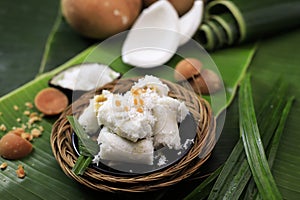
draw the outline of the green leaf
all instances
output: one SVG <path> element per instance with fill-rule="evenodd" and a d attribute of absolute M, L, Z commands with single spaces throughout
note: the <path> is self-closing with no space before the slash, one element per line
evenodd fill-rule
<path fill-rule="evenodd" d="M 83 128 L 79 123 L 77 119 L 73 116 L 67 116 L 67 118 L 72 128 L 77 136 L 79 141 L 81 145 L 79 145 L 80 154 L 84 155 L 85 156 L 91 156 L 96 155 L 99 151 L 99 146 L 96 141 L 93 141 L 85 132 Z"/>
<path fill-rule="evenodd" d="M 73 168 L 72 167 L 72 171 L 73 171 L 75 175 L 83 175 L 85 171 L 92 161 L 93 157 L 89 156 L 80 155 L 77 159 L 75 164 Z"/>
<path fill-rule="evenodd" d="M 251 176 L 251 171 L 248 165 L 241 138 L 235 146 L 225 164 L 213 188 L 209 197 L 211 199 L 221 198 L 234 199 L 238 199 L 245 187 L 249 180 Z M 268 98 L 259 110 L 259 114 L 258 119 L 260 129 L 263 134 L 263 142 L 266 147 L 275 131 L 277 126 L 277 122 L 279 122 L 280 115 L 283 109 L 284 101 L 283 101 L 286 94 L 286 89 L 285 84 L 278 84 L 277 83 L 278 87 L 274 87 Z M 268 122 L 272 121 L 272 123 Z"/>
<path fill-rule="evenodd" d="M 266 40 L 258 50 L 257 54 L 250 67 L 251 74 L 253 75 L 252 85 L 253 84 L 254 95 L 256 102 L 261 102 L 262 95 L 265 94 L 265 90 L 273 86 L 271 81 L 271 77 L 278 77 L 283 76 L 288 81 L 290 93 L 291 96 L 295 96 L 296 100 L 290 113 L 289 119 L 286 123 L 286 127 L 280 141 L 279 152 L 278 150 L 272 170 L 273 174 L 279 189 L 285 199 L 290 199 L 297 198 L 300 194 L 299 182 L 300 178 L 298 171 L 300 165 L 299 154 L 300 153 L 298 144 L 300 139 L 298 132 L 299 127 L 298 122 L 300 119 L 298 113 L 300 108 L 298 102 L 297 102 L 300 97 L 300 93 L 298 84 L 300 73 L 299 67 L 300 61 L 294 52 L 300 51 L 299 45 L 300 37 L 299 38 L 300 30 L 298 30 L 282 36 L 272 39 Z"/>
<path fill-rule="evenodd" d="M 284 127 L 289 113 L 291 109 L 293 101 L 294 101 L 294 97 L 291 97 L 286 104 L 282 112 L 282 114 L 279 123 L 272 141 L 267 150 L 268 158 L 268 163 L 270 168 L 272 168 L 274 163 L 275 159 L 278 149 L 280 141 L 281 135 L 282 137 Z M 245 200 L 248 199 L 252 199 L 260 197 L 257 190 L 254 179 L 252 178 L 249 183 L 244 197 Z"/>
<path fill-rule="evenodd" d="M 215 63 L 219 70 L 225 86 L 226 98 L 226 104 L 219 102 L 215 103 L 219 106 L 213 111 L 217 117 L 228 105 L 230 105 L 234 98 L 239 84 L 244 76 L 255 54 L 258 44 L 254 43 L 255 44 L 249 44 L 229 49 L 225 49 L 215 52 L 210 55 Z M 215 101 L 220 101 L 217 97 Z"/>
<path fill-rule="evenodd" d="M 239 196 L 241 192 L 251 176 L 251 172 L 250 172 L 248 164 L 244 154 L 243 147 L 241 140 L 239 140 L 229 157 L 224 166 L 211 192 L 210 191 L 209 199 L 225 198 L 233 199 L 233 196 Z"/>
<path fill-rule="evenodd" d="M 73 166 L 72 171 L 77 175 L 83 175 L 83 174 L 89 165 L 92 161 L 93 157 L 99 152 L 99 146 L 96 141 L 93 141 L 87 134 L 81 126 L 78 121 L 74 116 L 67 116 L 67 118 L 71 126 L 78 138 L 78 146 L 80 155 L 79 156 L 76 161 L 75 165 Z"/>
<path fill-rule="evenodd" d="M 246 76 L 245 80 L 242 82 L 239 95 L 240 124 L 240 129 L 243 142 L 249 165 L 256 184 L 258 188 L 260 194 L 263 199 L 280 199 L 282 198 L 271 173 L 265 154 L 257 123 L 256 118 L 252 97 L 252 92 L 250 82 L 250 77 Z"/>
<path fill-rule="evenodd" d="M 213 185 L 215 181 L 219 175 L 223 167 L 223 165 L 216 170 L 206 179 L 198 186 L 187 196 L 183 199 L 186 200 L 194 200 L 207 199 L 208 196 L 213 187 Z"/>
<path fill-rule="evenodd" d="M 93 198 L 93 192 L 86 193 L 77 183 L 65 176 L 54 158 L 51 151 L 49 137 L 52 127 L 53 119 L 45 118 L 42 122 L 45 128 L 45 132 L 42 137 L 35 141 L 35 152 L 22 162 L 28 175 L 24 180 L 18 184 L 18 191 L 29 198 L 33 197 L 26 193 L 33 193 L 41 197 L 50 190 L 55 191 L 52 198 L 78 198 L 80 197 Z M 3 114 L 0 118 L 0 124 L 4 123 L 9 129 L 16 125 L 14 120 L 23 113 L 15 113 L 12 108 L 14 104 L 18 105 L 22 107 L 26 101 L 32 102 L 36 94 L 42 89 L 46 87 L 50 78 L 56 74 L 72 65 L 86 61 L 108 62 L 115 55 L 118 45 L 114 46 L 113 45 L 105 49 L 100 49 L 93 45 L 69 61 L 54 70 L 39 76 L 34 80 L 1 98 L 0 103 L 0 110 Z M 239 82 L 243 76 L 255 51 L 255 45 L 248 45 L 240 47 L 221 51 L 213 55 L 213 59 L 219 67 L 220 72 L 224 79 L 226 87 L 227 97 L 226 103 L 220 104 L 214 112 L 219 113 L 230 104 L 236 91 Z M 1 193 L 9 194 L 13 193 L 14 182 L 19 181 L 14 174 L 14 170 L 8 170 L 0 174 L 2 179 L 9 180 Z M 131 69 L 121 63 L 119 58 L 113 64 L 113 68 L 119 71 Z M 17 162 L 11 161 L 8 166 L 17 167 Z M 225 56 L 230 62 L 226 63 L 222 62 Z M 34 188 L 31 188 L 30 185 L 38 185 Z M 30 166 L 34 162 L 34 169 Z M 92 51 L 95 56 L 90 56 Z M 53 177 L 50 181 L 48 177 Z M 38 169 L 44 169 L 39 172 Z M 0 161 L 4 161 L 1 157 Z M 172 63 L 174 67 L 175 62 Z"/>
<path fill-rule="evenodd" d="M 250 1 L 232 0 L 214 0 L 216 1 L 211 1 L 206 5 L 205 14 L 205 22 L 200 26 L 199 31 L 195 37 L 197 39 L 203 44 L 206 49 L 211 50 L 241 42 L 253 40 L 265 36 L 273 35 L 279 31 L 288 30 L 292 28 L 297 28 L 300 24 L 299 19 L 300 15 L 299 8 L 300 10 L 300 5 L 299 1 L 295 0 L 282 1 L 278 0 Z"/>
<path fill-rule="evenodd" d="M 274 138 L 272 140 L 271 147 L 269 151 L 268 152 L 268 162 L 271 169 L 274 163 L 275 159 L 278 149 L 281 137 L 282 137 L 284 127 L 290 111 L 291 110 L 294 99 L 293 95 L 288 101 L 282 112 L 282 115 L 280 121 L 276 130 Z"/>

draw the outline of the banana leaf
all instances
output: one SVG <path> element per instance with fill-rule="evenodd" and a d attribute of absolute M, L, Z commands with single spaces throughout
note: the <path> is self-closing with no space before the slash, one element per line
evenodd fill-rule
<path fill-rule="evenodd" d="M 300 92 L 297 83 L 300 73 L 298 67 L 300 63 L 295 52 L 299 52 L 300 30 L 299 30 L 261 42 L 257 48 L 253 45 L 227 49 L 215 52 L 212 56 L 217 65 L 222 64 L 229 69 L 220 70 L 224 79 L 231 80 L 231 72 L 235 72 L 236 67 L 240 70 L 240 66 L 251 64 L 249 69 L 253 75 L 253 88 L 255 104 L 260 104 L 263 100 L 266 88 L 271 89 L 275 77 L 286 74 L 293 90 L 296 100 L 280 143 L 279 151 L 276 157 L 273 169 L 274 177 L 282 194 L 285 199 L 297 199 L 300 194 L 299 182 L 300 178 L 298 167 L 300 163 L 298 156 L 300 152 L 298 145 L 300 139 L 297 134 L 299 117 L 299 104 L 296 99 L 300 96 Z M 90 199 L 109 198 L 138 199 L 144 198 L 153 199 L 152 195 L 158 198 L 164 198 L 181 199 L 199 183 L 184 182 L 166 190 L 155 193 L 135 195 L 131 194 L 110 194 L 92 191 L 76 183 L 64 175 L 58 166 L 51 152 L 49 142 L 49 135 L 53 119 L 49 119 L 42 122 L 46 130 L 41 138 L 33 143 L 36 150 L 32 157 L 16 162 L 10 162 L 9 167 L 4 171 L 0 171 L 0 191 L 1 199 Z M 33 78 L 38 72 L 46 41 L 56 16 L 58 1 L 47 1 L 47 3 L 35 0 L 19 1 L 17 8 L 15 1 L 0 1 L 1 28 L 8 30 L 0 32 L 1 38 L 0 70 L 1 96 Z M 66 26 L 61 25 L 55 34 L 51 48 L 49 54 L 45 69 L 49 70 L 64 62 L 86 46 L 90 42 L 80 37 Z M 237 102 L 233 101 L 227 112 L 225 125 L 219 140 L 210 159 L 200 170 L 205 172 L 214 170 L 226 160 L 238 138 L 237 109 Z M 73 64 L 82 62 L 86 55 L 84 52 L 57 70 L 42 75 L 28 84 L 5 97 L 1 97 L 1 108 L 12 111 L 11 106 L 19 102 L 23 107 L 23 101 L 19 99 L 32 101 L 32 97 L 38 90 L 47 86 L 47 80 L 55 73 Z M 14 170 L 19 163 L 24 164 L 28 176 L 23 180 L 17 179 Z M 0 120 L 13 126 L 15 122 L 14 112 L 0 116 Z M 242 73 L 233 74 L 236 83 L 231 84 L 237 86 L 239 81 L 235 76 Z M 75 47 L 65 49 L 64 45 L 71 44 Z M 228 91 L 234 90 L 235 95 L 236 88 L 227 87 Z M 68 42 L 68 34 L 75 37 Z M 228 100 L 233 100 L 233 95 L 229 95 Z M 27 40 L 15 40 L 23 37 Z M 18 24 L 18 19 L 25 19 Z M 10 27 L 10 23 L 18 25 Z M 249 56 L 256 52 L 255 57 Z M 60 57 L 59 63 L 55 58 Z M 35 20 L 42 22 L 37 24 Z M 16 29 L 19 25 L 22 29 Z M 43 9 L 43 12 L 36 12 Z M 65 27 L 65 31 L 60 30 Z M 38 35 L 43 32 L 43 36 Z"/>
<path fill-rule="evenodd" d="M 281 1 L 277 0 L 251 1 L 244 0 L 218 0 L 214 1 L 210 1 L 205 8 L 205 12 L 204 23 L 199 27 L 199 31 L 194 37 L 203 44 L 206 49 L 212 50 L 247 41 L 255 40 L 255 39 L 272 35 L 298 27 L 300 24 L 299 17 L 300 19 L 300 2 L 296 0 Z"/>
<path fill-rule="evenodd" d="M 93 192 L 86 193 L 81 189 L 79 185 L 74 182 L 66 176 L 62 175 L 62 172 L 52 154 L 50 146 L 49 136 L 51 128 L 54 119 L 45 118 L 41 123 L 45 129 L 43 136 L 34 142 L 34 152 L 27 158 L 17 161 L 7 161 L 0 157 L 0 162 L 8 162 L 9 168 L 1 173 L 0 178 L 6 182 L 1 192 L 4 196 L 11 197 L 18 197 L 19 195 L 13 192 L 18 181 L 18 191 L 23 195 L 29 198 L 43 197 L 43 194 L 51 192 L 53 199 L 62 198 L 76 198 L 80 197 L 89 198 L 93 197 Z M 48 80 L 59 72 L 77 63 L 94 61 L 102 62 L 106 62 L 109 57 L 114 57 L 113 53 L 114 49 L 101 54 L 102 49 L 96 46 L 92 46 L 63 65 L 53 70 L 38 77 L 34 80 L 16 90 L 1 98 L 0 103 L 0 109 L 2 113 L 0 120 L 0 124 L 4 124 L 9 129 L 20 124 L 16 123 L 16 119 L 21 116 L 25 108 L 24 102 L 32 102 L 36 94 L 43 88 L 47 87 Z M 232 49 L 224 50 L 222 54 L 215 54 L 214 60 L 220 64 L 219 68 L 227 87 L 227 103 L 214 112 L 219 113 L 232 101 L 236 88 L 248 65 L 253 55 L 253 45 Z M 18 179 L 15 174 L 15 169 L 18 164 L 22 164 L 28 175 L 23 181 Z M 120 71 L 124 70 L 125 65 L 115 65 L 113 69 Z M 231 62 L 222 64 L 225 55 Z M 19 106 L 20 111 L 17 112 L 13 110 L 14 105 Z M 234 66 L 234 70 L 230 71 L 225 69 Z M 32 185 L 39 185 L 36 187 L 29 187 Z M 1 136 L 6 132 L 0 132 Z M 117 63 L 121 63 L 120 59 Z M 60 187 L 59 191 L 56 187 Z"/>
<path fill-rule="evenodd" d="M 298 100 L 300 96 L 299 89 L 297 82 L 299 79 L 300 73 L 299 69 L 300 61 L 295 52 L 299 51 L 300 49 L 298 45 L 300 41 L 299 35 L 300 31 L 299 29 L 296 31 L 279 37 L 275 40 L 266 40 L 258 50 L 256 56 L 253 60 L 250 66 L 250 71 L 255 74 L 253 82 L 253 88 L 256 88 L 255 95 L 257 101 L 259 101 L 261 94 L 263 94 L 265 88 L 269 88 L 271 84 L 270 82 L 271 76 L 276 77 L 282 76 L 289 81 L 291 94 L 296 96 L 296 100 L 291 111 L 289 119 L 286 123 L 287 128 L 282 136 L 278 152 L 272 169 L 273 175 L 281 193 L 282 193 L 283 198 L 291 199 L 299 197 L 300 193 L 299 184 L 300 177 L 298 172 L 300 161 L 298 156 L 300 149 L 297 143 L 299 140 L 299 135 L 297 129 L 297 121 L 300 119 L 298 114 L 300 108 Z"/>
<path fill-rule="evenodd" d="M 0 157 L 0 162 L 8 162 L 8 169 L 1 171 L 0 178 L 2 180 L 0 194 L 5 199 L 16 199 L 20 198 L 35 199 L 70 199 L 87 198 L 91 199 L 96 198 L 95 193 L 73 181 L 64 175 L 53 156 L 51 151 L 49 137 L 52 128 L 53 118 L 45 118 L 40 124 L 45 128 L 42 137 L 33 142 L 34 151 L 29 157 L 16 161 L 7 161 Z M 66 63 L 50 72 L 42 74 L 32 81 L 16 90 L 0 98 L 0 111 L 2 114 L 0 117 L 0 124 L 5 124 L 8 130 L 15 126 L 21 125 L 15 121 L 20 117 L 25 108 L 24 102 L 32 102 L 38 91 L 48 86 L 49 79 L 59 72 L 75 64 L 84 62 L 96 62 L 109 63 L 119 52 L 120 48 L 119 44 L 106 46 L 105 45 L 100 48 L 96 45 L 89 48 Z M 251 44 L 246 46 L 225 50 L 214 55 L 213 60 L 219 66 L 219 70 L 226 83 L 226 102 L 215 110 L 216 114 L 221 112 L 232 101 L 236 91 L 237 86 L 251 60 L 255 51 L 255 44 Z M 41 60 L 40 68 L 36 70 L 36 74 L 43 72 L 52 67 L 53 63 L 58 62 L 55 58 L 61 59 L 64 52 L 64 46 L 69 42 L 77 39 L 68 40 L 71 32 L 70 29 L 66 28 L 64 20 L 60 18 L 58 11 L 58 17 L 53 19 L 54 23 L 51 30 L 47 27 L 49 34 L 42 43 L 46 44 L 40 47 L 41 53 L 44 49 L 44 55 L 40 53 L 36 59 Z M 119 58 L 112 63 L 113 68 L 123 73 L 131 68 L 123 64 Z M 26 178 L 21 180 L 16 177 L 15 170 L 19 163 L 23 165 L 27 174 Z M 80 39 L 77 46 L 66 51 L 65 59 L 83 46 Z M 169 64 L 173 66 L 176 64 L 176 57 L 175 60 L 171 60 Z M 20 110 L 18 112 L 13 109 L 14 105 L 18 105 Z M 10 59 L 11 62 L 15 62 L 16 65 L 20 65 L 16 60 Z M 228 59 L 231 62 L 223 63 L 224 58 Z M 0 136 L 4 135 L 5 131 L 1 131 Z M 182 49 L 183 52 L 192 50 Z M 46 197 L 45 194 L 52 194 Z M 57 9 L 53 11 L 57 14 Z"/>

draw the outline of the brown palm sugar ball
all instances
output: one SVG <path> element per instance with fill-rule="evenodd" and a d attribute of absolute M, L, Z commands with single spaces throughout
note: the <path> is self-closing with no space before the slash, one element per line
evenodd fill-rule
<path fill-rule="evenodd" d="M 186 58 L 177 63 L 176 67 L 175 68 L 174 78 L 178 81 L 185 80 L 192 78 L 194 76 L 195 76 L 199 75 L 202 69 L 202 63 L 198 59 L 192 58 Z"/>
<path fill-rule="evenodd" d="M 222 87 L 221 79 L 219 77 L 214 71 L 207 69 L 203 69 L 200 75 L 201 76 L 198 76 L 192 81 L 190 83 L 195 92 L 199 93 L 200 94 L 211 94 L 215 93 L 221 89 Z"/>
<path fill-rule="evenodd" d="M 223 87 L 222 84 L 220 77 L 213 71 L 209 69 L 204 69 L 200 60 L 193 58 L 186 58 L 177 63 L 176 68 L 175 66 L 174 76 L 175 80 L 179 81 L 187 81 L 196 93 L 201 94 L 207 95 L 208 94 L 212 94 L 218 91 Z"/>

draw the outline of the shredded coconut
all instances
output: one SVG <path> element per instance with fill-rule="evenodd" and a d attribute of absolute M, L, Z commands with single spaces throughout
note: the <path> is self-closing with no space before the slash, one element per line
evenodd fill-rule
<path fill-rule="evenodd" d="M 157 77 L 147 75 L 140 79 L 132 86 L 131 90 L 123 94 L 115 94 L 107 90 L 103 90 L 102 93 L 94 97 L 94 106 L 92 112 L 97 114 L 96 118 L 98 123 L 98 127 L 103 126 L 98 138 L 98 142 L 100 146 L 100 152 L 95 157 L 93 162 L 98 162 L 102 159 L 118 161 L 127 161 L 131 160 L 139 164 L 139 160 L 131 159 L 132 155 L 126 158 L 127 153 L 122 150 L 127 149 L 136 148 L 139 142 L 145 140 L 149 142 L 143 144 L 151 145 L 146 149 L 149 149 L 163 145 L 171 149 L 178 150 L 182 148 L 179 132 L 178 123 L 184 119 L 188 113 L 188 110 L 184 103 L 168 96 L 169 90 L 168 86 L 160 81 Z M 164 155 L 159 155 L 158 166 L 166 164 L 167 160 Z M 118 140 L 118 148 L 111 145 Z M 120 144 L 127 146 L 122 148 Z M 151 156 L 153 160 L 153 152 Z M 106 137 L 103 136 L 105 132 Z M 150 159 L 142 158 L 145 160 Z"/>
<path fill-rule="evenodd" d="M 167 160 L 165 155 L 161 155 L 158 161 L 157 165 L 160 166 L 165 165 L 166 164 L 168 160 Z"/>
<path fill-rule="evenodd" d="M 194 143 L 194 139 L 186 139 L 185 143 L 183 144 L 183 148 L 186 149 L 192 144 Z"/>
<path fill-rule="evenodd" d="M 6 131 L 7 129 L 5 125 L 3 124 L 0 125 L 0 130 L 2 131 Z"/>
<path fill-rule="evenodd" d="M 19 107 L 16 105 L 14 105 L 13 108 L 16 112 L 17 111 L 19 110 Z"/>
<path fill-rule="evenodd" d="M 8 165 L 7 162 L 3 162 L 2 164 L 1 162 L 0 169 L 2 170 L 6 169 Z"/>

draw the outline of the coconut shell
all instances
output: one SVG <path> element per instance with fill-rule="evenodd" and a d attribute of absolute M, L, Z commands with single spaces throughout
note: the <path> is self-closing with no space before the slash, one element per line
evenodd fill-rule
<path fill-rule="evenodd" d="M 168 0 L 174 7 L 178 13 L 180 17 L 181 16 L 183 15 L 187 12 L 192 8 L 194 1 L 195 0 Z M 143 0 L 143 3 L 145 7 L 147 7 L 151 5 L 152 4 L 158 0 Z"/>
<path fill-rule="evenodd" d="M 77 31 L 83 35 L 90 38 L 99 39 L 104 39 L 126 30 L 130 28 L 138 16 L 141 10 L 142 6 L 142 0 L 97 0 L 99 1 L 91 0 L 61 0 L 62 12 L 68 23 Z"/>

